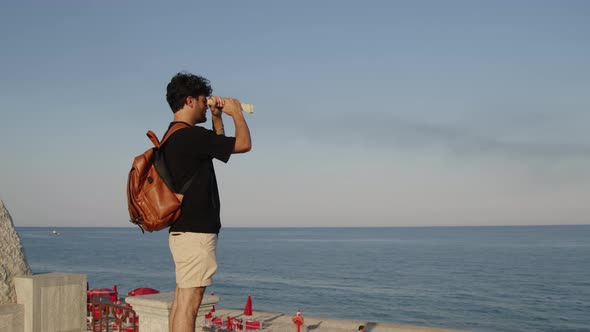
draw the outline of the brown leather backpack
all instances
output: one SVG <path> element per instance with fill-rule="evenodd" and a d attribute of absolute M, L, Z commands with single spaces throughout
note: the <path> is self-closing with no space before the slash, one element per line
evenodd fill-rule
<path fill-rule="evenodd" d="M 155 147 L 149 149 L 142 154 L 134 158 L 133 164 L 128 176 L 127 186 L 128 208 L 130 216 L 130 222 L 139 226 L 142 231 L 157 231 L 170 226 L 178 219 L 181 213 L 181 207 L 184 194 L 197 174 L 195 174 L 177 191 L 173 180 L 167 168 L 161 148 L 165 141 L 176 131 L 183 128 L 190 127 L 188 124 L 179 122 L 174 124 L 167 132 L 160 142 L 155 134 L 150 130 L 147 135 Z"/>

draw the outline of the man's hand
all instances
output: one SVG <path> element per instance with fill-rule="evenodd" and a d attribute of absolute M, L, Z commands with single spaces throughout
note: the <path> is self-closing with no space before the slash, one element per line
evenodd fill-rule
<path fill-rule="evenodd" d="M 212 114 L 212 116 L 217 117 L 221 117 L 222 114 L 223 100 L 221 97 L 210 96 L 208 102 L 209 108 Z"/>
<path fill-rule="evenodd" d="M 215 116 L 220 111 L 232 117 L 235 128 L 235 141 L 233 153 L 244 153 L 251 150 L 251 138 L 248 126 L 243 115 L 240 102 L 234 98 L 226 98 L 215 96 L 211 96 L 208 101 L 209 106 L 213 115 L 213 128 L 216 134 L 220 135 L 224 135 L 225 131 L 224 130 L 221 116 Z"/>
<path fill-rule="evenodd" d="M 208 103 L 214 116 L 219 110 L 228 115 L 232 117 L 237 114 L 241 114 L 242 110 L 240 103 L 237 99 L 233 98 L 228 98 L 216 96 L 211 96 Z"/>

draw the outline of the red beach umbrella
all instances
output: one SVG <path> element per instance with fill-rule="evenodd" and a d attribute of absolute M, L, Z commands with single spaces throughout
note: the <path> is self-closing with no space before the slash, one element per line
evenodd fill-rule
<path fill-rule="evenodd" d="M 155 289 L 146 287 L 141 287 L 143 288 L 137 288 L 128 292 L 127 296 L 134 296 L 143 295 L 156 294 L 160 293 L 160 291 Z"/>
<path fill-rule="evenodd" d="M 245 316 L 251 316 L 252 314 L 252 300 L 250 295 L 248 295 L 247 301 L 243 312 Z"/>

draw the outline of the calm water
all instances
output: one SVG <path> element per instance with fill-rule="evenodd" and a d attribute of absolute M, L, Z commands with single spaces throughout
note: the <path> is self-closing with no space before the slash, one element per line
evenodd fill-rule
<path fill-rule="evenodd" d="M 220 268 L 209 290 L 221 296 L 220 308 L 243 308 L 248 294 L 253 296 L 254 310 L 294 313 L 300 307 L 304 315 L 469 329 L 480 331 L 590 331 L 590 225 L 578 226 L 404 228 L 224 228 L 220 235 L 218 253 Z M 174 267 L 169 253 L 166 232 L 142 235 L 138 228 L 60 228 L 61 235 L 51 235 L 51 228 L 18 228 L 31 267 L 35 273 L 53 271 L 86 273 L 91 287 L 111 287 L 116 283 L 121 294 L 138 287 L 150 287 L 165 291 L 174 290 Z"/>

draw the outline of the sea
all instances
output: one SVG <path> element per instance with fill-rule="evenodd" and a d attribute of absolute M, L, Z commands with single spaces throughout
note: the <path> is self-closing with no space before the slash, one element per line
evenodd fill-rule
<path fill-rule="evenodd" d="M 299 308 L 304 316 L 430 326 L 478 331 L 590 331 L 590 225 L 565 226 L 429 227 L 353 228 L 223 228 L 220 234 L 217 253 L 219 269 L 206 293 L 213 292 L 221 298 L 218 308 L 244 308 L 248 294 L 252 296 L 254 310 L 295 314 Z M 55 272 L 85 273 L 91 288 L 112 288 L 115 284 L 123 297 L 134 288 L 149 287 L 165 292 L 173 291 L 175 286 L 174 266 L 168 247 L 168 235 L 166 231 L 142 234 L 139 228 L 79 228 L 17 227 L 18 232 L 24 247 L 27 259 L 34 273 Z"/>

